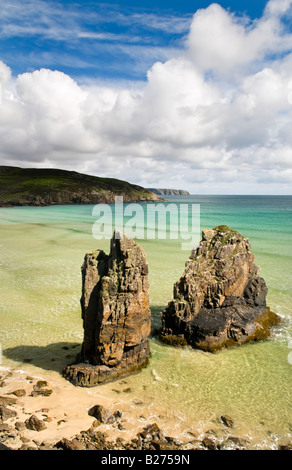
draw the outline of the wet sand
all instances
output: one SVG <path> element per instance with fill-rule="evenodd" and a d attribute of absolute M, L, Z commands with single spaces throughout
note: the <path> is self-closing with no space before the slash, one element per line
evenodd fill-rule
<path fill-rule="evenodd" d="M 179 421 L 173 416 L 162 416 L 150 410 L 139 399 L 135 398 L 135 393 L 129 386 L 127 378 L 108 384 L 104 387 L 96 387 L 89 389 L 75 387 L 61 376 L 47 374 L 28 374 L 27 371 L 2 368 L 0 372 L 0 397 L 11 399 L 14 403 L 8 406 L 9 410 L 16 412 L 16 416 L 3 420 L 3 424 L 9 427 L 10 432 L 0 432 L 0 441 L 11 449 L 18 450 L 25 446 L 30 450 L 37 449 L 41 446 L 53 447 L 56 443 L 64 439 L 71 440 L 82 432 L 94 427 L 101 433 L 105 434 L 110 442 L 122 441 L 128 443 L 133 439 L 149 425 L 156 423 L 163 432 L 165 436 L 169 436 L 177 440 L 182 450 L 206 449 L 211 436 L 211 445 L 214 441 L 219 447 L 223 444 L 227 450 L 236 448 L 277 450 L 282 446 L 292 446 L 288 438 L 280 437 L 275 440 L 260 442 L 251 442 L 238 435 L 237 430 L 233 428 L 233 423 L 219 422 L 211 428 L 207 423 L 204 430 L 200 427 L 193 426 L 187 429 L 179 426 Z M 112 413 L 120 412 L 120 419 L 110 424 L 103 424 L 87 413 L 94 405 L 101 405 Z M 23 424 L 19 430 L 19 423 L 25 423 L 33 415 L 45 424 L 45 429 L 38 431 L 29 429 Z M 39 381 L 47 381 L 45 389 L 52 391 L 48 396 L 34 394 L 35 388 Z M 113 393 L 109 395 L 109 387 Z M 159 380 L 158 376 L 153 380 Z"/>

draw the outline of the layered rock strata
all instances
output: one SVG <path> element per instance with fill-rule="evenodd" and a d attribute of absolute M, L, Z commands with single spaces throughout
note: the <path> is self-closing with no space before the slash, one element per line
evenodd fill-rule
<path fill-rule="evenodd" d="M 211 230 L 203 230 L 202 235 L 202 240 L 197 248 L 193 250 L 189 259 L 186 263 L 185 270 L 182 276 L 174 286 L 174 298 L 167 306 L 162 315 L 162 325 L 161 338 L 165 341 L 172 344 L 189 344 L 194 347 L 207 351 L 215 351 L 222 348 L 266 339 L 270 335 L 271 327 L 279 323 L 281 319 L 266 306 L 267 287 L 265 281 L 259 274 L 260 268 L 254 264 L 254 256 L 251 250 L 249 240 L 227 226 L 219 226 Z"/>
<path fill-rule="evenodd" d="M 78 356 L 76 363 L 66 367 L 63 375 L 75 385 L 90 387 L 137 371 L 148 363 L 150 353 L 149 340 L 151 325 L 149 301 L 148 265 L 144 251 L 136 242 L 120 232 L 115 232 L 111 242 L 111 248 L 109 256 L 99 249 L 86 254 L 82 268 L 82 293 L 81 302 L 84 336 L 81 352 Z"/>

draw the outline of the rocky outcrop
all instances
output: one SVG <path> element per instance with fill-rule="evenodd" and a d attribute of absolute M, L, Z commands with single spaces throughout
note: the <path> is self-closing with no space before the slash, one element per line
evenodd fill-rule
<path fill-rule="evenodd" d="M 111 241 L 111 248 L 109 256 L 99 249 L 86 254 L 82 268 L 82 292 L 81 303 L 84 333 L 84 338 L 81 352 L 77 359 L 77 363 L 66 367 L 63 375 L 74 384 L 81 386 L 93 386 L 119 377 L 137 371 L 147 364 L 150 352 L 149 343 L 149 337 L 151 326 L 149 300 L 148 267 L 144 251 L 136 242 L 116 230 Z"/>
<path fill-rule="evenodd" d="M 181 278 L 174 286 L 174 299 L 168 305 L 162 315 L 162 327 L 161 338 L 168 343 L 177 344 L 189 344 L 193 347 L 208 351 L 215 351 L 221 348 L 266 339 L 270 334 L 271 327 L 280 321 L 279 317 L 267 308 L 266 303 L 267 288 L 264 279 L 259 276 L 260 268 L 254 264 L 254 256 L 250 248 L 249 240 L 227 226 L 219 226 L 212 230 L 204 230 L 202 234 L 202 240 L 198 246 L 192 253 L 186 264 L 185 270 Z"/>

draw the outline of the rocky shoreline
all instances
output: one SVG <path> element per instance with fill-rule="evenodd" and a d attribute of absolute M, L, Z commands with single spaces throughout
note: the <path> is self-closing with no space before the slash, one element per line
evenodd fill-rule
<path fill-rule="evenodd" d="M 81 406 L 82 412 L 78 412 L 81 420 L 74 426 L 74 410 L 70 403 L 65 407 L 66 401 L 62 398 L 58 409 L 55 405 L 59 391 L 57 386 L 52 385 L 42 378 L 30 376 L 20 371 L 2 370 L 0 376 L 0 450 L 111 450 L 124 451 L 139 450 L 143 451 L 192 450 L 292 450 L 292 441 L 283 436 L 274 441 L 263 443 L 262 447 L 254 444 L 236 433 L 236 424 L 230 416 L 218 416 L 218 422 L 221 428 L 220 432 L 211 428 L 207 430 L 202 434 L 191 431 L 186 432 L 187 438 L 181 439 L 174 436 L 170 436 L 153 421 L 145 426 L 137 421 L 134 433 L 130 434 L 125 433 L 127 422 L 127 413 L 117 409 L 113 410 L 102 404 L 97 403 L 91 406 L 86 402 Z M 78 392 L 78 387 L 69 391 L 74 401 Z M 97 400 L 92 398 L 91 403 Z"/>

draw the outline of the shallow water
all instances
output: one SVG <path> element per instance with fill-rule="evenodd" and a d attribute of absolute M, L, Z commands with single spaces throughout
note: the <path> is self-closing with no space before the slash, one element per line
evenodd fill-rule
<path fill-rule="evenodd" d="M 259 442 L 292 435 L 292 365 L 288 362 L 289 341 L 292 337 L 291 317 L 292 289 L 292 197 L 236 197 L 194 196 L 169 198 L 170 202 L 200 204 L 202 229 L 225 223 L 250 238 L 256 264 L 262 267 L 261 273 L 269 287 L 268 306 L 282 316 L 283 321 L 269 341 L 211 354 L 186 348 L 178 349 L 163 345 L 154 334 L 151 339 L 151 358 L 149 366 L 140 373 L 125 380 L 133 392 L 129 396 L 129 407 L 140 401 L 144 404 L 137 408 L 136 417 L 142 422 L 146 412 L 172 433 L 183 434 L 190 430 L 218 429 L 218 417 L 225 414 L 231 416 L 235 423 L 234 433 Z M 32 370 L 46 370 L 54 377 L 75 357 L 83 337 L 80 307 L 81 281 L 80 269 L 85 252 L 98 247 L 109 252 L 109 240 L 95 240 L 92 235 L 92 206 L 54 206 L 42 208 L 0 208 L 0 339 L 2 350 L 2 366 Z M 160 326 L 160 313 L 172 296 L 172 285 L 182 274 L 189 252 L 182 250 L 180 240 L 138 240 L 146 251 L 150 275 L 150 295 L 153 329 Z M 103 391 L 122 401 L 115 389 L 121 385 L 102 385 Z M 98 394 L 97 388 L 88 392 Z"/>

